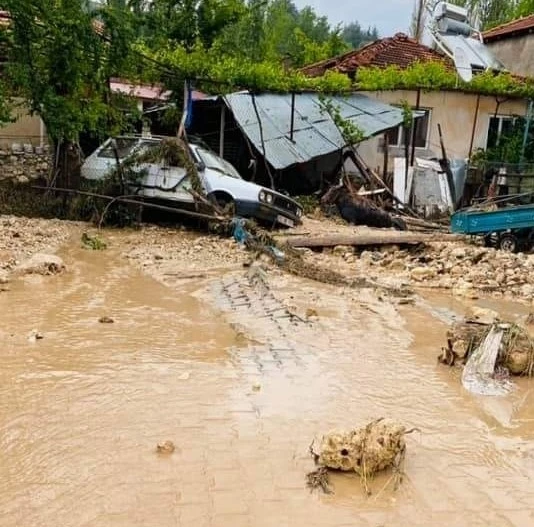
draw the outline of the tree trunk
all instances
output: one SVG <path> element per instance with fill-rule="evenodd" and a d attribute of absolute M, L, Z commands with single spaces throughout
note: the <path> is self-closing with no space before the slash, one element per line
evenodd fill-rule
<path fill-rule="evenodd" d="M 54 186 L 74 189 L 79 188 L 80 184 L 81 166 L 81 158 L 79 146 L 75 143 L 66 140 L 62 140 L 58 143 L 56 143 L 54 164 L 56 177 Z"/>

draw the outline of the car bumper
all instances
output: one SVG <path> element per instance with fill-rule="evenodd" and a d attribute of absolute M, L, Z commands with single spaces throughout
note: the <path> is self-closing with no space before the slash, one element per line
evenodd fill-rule
<path fill-rule="evenodd" d="M 292 214 L 287 211 L 261 202 L 241 201 L 237 201 L 236 204 L 237 214 L 248 217 L 253 217 L 275 225 L 276 224 L 288 227 L 293 227 L 301 223 L 301 218 L 294 214 Z"/>

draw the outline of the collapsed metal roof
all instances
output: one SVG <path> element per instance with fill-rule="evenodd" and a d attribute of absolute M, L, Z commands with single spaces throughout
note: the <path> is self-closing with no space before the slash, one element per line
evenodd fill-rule
<path fill-rule="evenodd" d="M 259 152 L 263 154 L 262 132 L 266 159 L 276 169 L 281 169 L 338 151 L 344 147 L 345 143 L 338 129 L 328 114 L 322 110 L 319 101 L 319 95 L 315 93 L 295 94 L 295 101 L 293 127 L 293 141 L 291 137 L 292 96 L 281 94 L 263 94 L 254 96 L 258 113 L 254 108 L 253 97 L 249 92 L 239 92 L 224 96 L 224 100 L 240 127 Z M 379 102 L 361 94 L 352 94 L 345 96 L 332 96 L 328 98 L 339 108 L 341 117 L 357 126 L 367 137 L 371 137 L 403 123 L 402 110 L 393 106 Z M 257 114 L 260 118 L 262 133 L 260 130 Z"/>

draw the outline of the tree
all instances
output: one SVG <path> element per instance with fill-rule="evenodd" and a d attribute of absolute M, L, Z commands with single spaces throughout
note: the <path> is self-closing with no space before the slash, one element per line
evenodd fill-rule
<path fill-rule="evenodd" d="M 368 43 L 373 42 L 379 38 L 377 27 L 370 27 L 365 31 L 358 22 L 351 22 L 343 27 L 341 35 L 344 41 L 353 49 L 357 49 Z"/>
<path fill-rule="evenodd" d="M 118 11 L 113 2 L 102 6 L 95 13 L 84 0 L 4 0 L 2 7 L 10 12 L 11 20 L 9 29 L 12 39 L 9 52 L 9 62 L 6 68 L 6 78 L 11 91 L 26 99 L 32 112 L 41 116 L 57 154 L 56 161 L 59 177 L 58 182 L 65 185 L 74 184 L 78 154 L 77 145 L 82 132 L 104 135 L 121 125 L 124 116 L 113 103 L 109 87 L 109 78 L 125 72 L 130 54 L 129 21 L 128 12 Z"/>

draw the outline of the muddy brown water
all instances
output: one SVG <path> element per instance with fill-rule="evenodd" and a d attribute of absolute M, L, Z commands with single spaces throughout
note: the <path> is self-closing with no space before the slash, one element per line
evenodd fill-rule
<path fill-rule="evenodd" d="M 464 392 L 457 372 L 438 366 L 436 360 L 447 327 L 444 322 L 420 306 L 403 308 L 400 313 L 385 301 L 284 277 L 276 277 L 274 294 L 299 308 L 314 305 L 320 317 L 311 324 L 294 324 L 257 314 L 254 302 L 225 313 L 219 280 L 170 288 L 128 265 L 116 249 L 100 252 L 72 249 L 63 254 L 70 271 L 58 277 L 28 277 L 14 282 L 9 292 L 0 294 L 0 523 L 1 527 L 159 526 L 479 526 L 529 526 L 534 522 L 534 399 L 531 381 L 521 379 L 512 395 L 503 399 L 481 399 Z M 393 417 L 422 430 L 409 438 L 404 482 L 397 492 L 384 487 L 390 475 L 380 476 L 373 484 L 374 496 L 365 497 L 356 476 L 333 475 L 334 496 L 311 493 L 305 488 L 305 474 L 314 467 L 307 453 L 312 438 L 335 427 L 357 426 L 380 416 Z M 156 443 L 172 439 L 177 449 L 169 456 L 157 455 Z M 27 336 L 36 328 L 45 338 L 31 343 Z M 101 315 L 114 318 L 114 324 L 99 324 Z M 255 340 L 243 340 L 236 327 Z"/>

